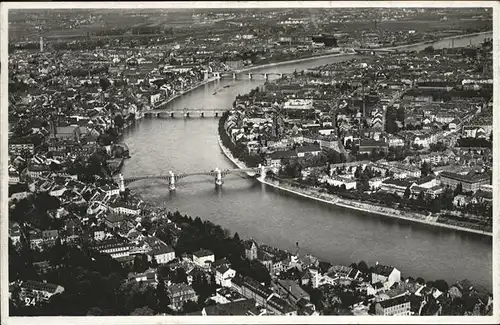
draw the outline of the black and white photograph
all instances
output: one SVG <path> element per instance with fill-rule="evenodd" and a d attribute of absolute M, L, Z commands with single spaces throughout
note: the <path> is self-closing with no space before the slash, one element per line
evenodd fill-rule
<path fill-rule="evenodd" d="M 499 182 L 497 140 L 500 135 L 494 106 L 498 112 L 499 6 L 495 1 L 419 2 L 229 2 L 6 2 L 2 4 L 1 179 L 1 262 L 2 324 L 116 323 L 132 319 L 134 324 L 203 323 L 499 323 Z"/>

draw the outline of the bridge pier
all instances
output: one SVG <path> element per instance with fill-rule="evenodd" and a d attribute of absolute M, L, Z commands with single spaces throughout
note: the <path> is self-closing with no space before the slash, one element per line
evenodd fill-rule
<path fill-rule="evenodd" d="M 125 191 L 125 183 L 123 175 L 120 172 L 119 177 L 119 189 L 120 193 L 126 192 Z"/>
<path fill-rule="evenodd" d="M 232 75 L 233 80 L 236 80 L 236 74 L 234 71 Z"/>
<path fill-rule="evenodd" d="M 201 112 L 201 115 L 199 116 L 204 117 L 204 112 Z"/>
<path fill-rule="evenodd" d="M 176 188 L 175 183 L 175 174 L 171 171 L 169 171 L 170 178 L 169 179 L 169 190 L 171 191 L 175 191 Z"/>
<path fill-rule="evenodd" d="M 251 81 L 253 78 L 253 74 L 249 73 L 248 76 Z"/>
<path fill-rule="evenodd" d="M 264 165 L 260 164 L 259 163 L 260 173 L 261 177 L 264 179 L 266 175 L 266 170 Z"/>
<path fill-rule="evenodd" d="M 218 112 L 215 112 L 215 117 L 218 117 Z"/>
<path fill-rule="evenodd" d="M 268 74 L 266 73 L 264 74 L 265 80 L 268 80 Z"/>
<path fill-rule="evenodd" d="M 223 183 L 222 178 L 222 174 L 220 169 L 218 168 L 216 168 L 215 171 L 216 172 L 215 183 L 216 187 L 218 186 L 222 186 Z"/>
<path fill-rule="evenodd" d="M 283 77 L 283 73 L 280 73 L 279 76 L 281 80 Z"/>
<path fill-rule="evenodd" d="M 174 116 L 174 112 L 171 112 L 170 115 L 172 119 Z"/>
<path fill-rule="evenodd" d="M 189 112 L 186 112 L 185 115 L 185 117 L 189 118 Z"/>

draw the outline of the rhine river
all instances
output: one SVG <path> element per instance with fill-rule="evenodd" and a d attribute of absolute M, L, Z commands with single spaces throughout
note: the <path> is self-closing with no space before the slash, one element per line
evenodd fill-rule
<path fill-rule="evenodd" d="M 474 284 L 492 288 L 492 238 L 459 232 L 336 207 L 285 193 L 262 184 L 241 174 L 231 174 L 224 178 L 223 189 L 215 190 L 213 178 L 206 176 L 189 177 L 178 182 L 176 192 L 169 194 L 167 181 L 139 181 L 131 184 L 130 188 L 142 194 L 145 198 L 166 204 L 171 210 L 208 220 L 239 234 L 243 238 L 253 238 L 259 242 L 294 251 L 295 243 L 299 243 L 301 253 L 310 253 L 326 261 L 347 265 L 363 260 L 370 264 L 377 262 L 394 266 L 401 270 L 403 277 L 422 277 L 427 280 L 444 279 L 450 283 L 467 278 Z M 218 120 L 212 117 L 186 119 L 179 117 L 172 119 L 145 118 L 126 130 L 123 141 L 127 143 L 132 157 L 124 163 L 123 172 L 125 177 L 167 173 L 171 170 L 177 173 L 210 170 L 216 168 L 235 168 L 218 147 L 217 136 Z M 243 78 L 239 80 L 222 80 L 202 86 L 170 102 L 166 108 L 182 110 L 184 107 L 209 110 L 230 108 L 237 94 L 245 94 L 265 81 Z M 253 70 L 285 73 L 352 58 L 353 56 L 323 58 Z M 453 41 L 455 46 L 474 44 L 483 39 L 482 35 Z M 434 47 L 451 47 L 451 40 L 437 42 Z M 428 45 L 420 45 L 413 49 L 422 49 Z"/>

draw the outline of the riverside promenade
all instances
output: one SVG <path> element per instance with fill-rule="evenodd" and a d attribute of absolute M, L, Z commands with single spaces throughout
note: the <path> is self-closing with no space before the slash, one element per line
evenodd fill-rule
<path fill-rule="evenodd" d="M 271 181 L 266 179 L 264 174 L 256 179 L 261 183 L 283 191 L 325 203 L 330 204 L 349 209 L 376 214 L 388 217 L 401 219 L 413 222 L 465 232 L 493 237 L 493 233 L 484 231 L 436 222 L 436 218 L 431 215 L 427 216 L 415 213 L 406 212 L 399 210 L 351 200 L 342 199 L 334 195 L 322 193 L 312 190 L 306 190 L 297 188 L 283 184 L 275 180 Z M 236 166 L 241 169 L 247 168 L 244 162 L 240 161 L 232 155 L 228 148 L 223 145 L 219 135 L 218 140 L 219 146 L 223 154 Z"/>

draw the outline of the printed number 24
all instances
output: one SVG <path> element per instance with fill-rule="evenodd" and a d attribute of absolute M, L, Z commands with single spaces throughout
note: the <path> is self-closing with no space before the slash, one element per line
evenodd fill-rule
<path fill-rule="evenodd" d="M 28 306 L 34 306 L 36 302 L 36 299 L 34 298 L 25 298 L 25 305 Z"/>

